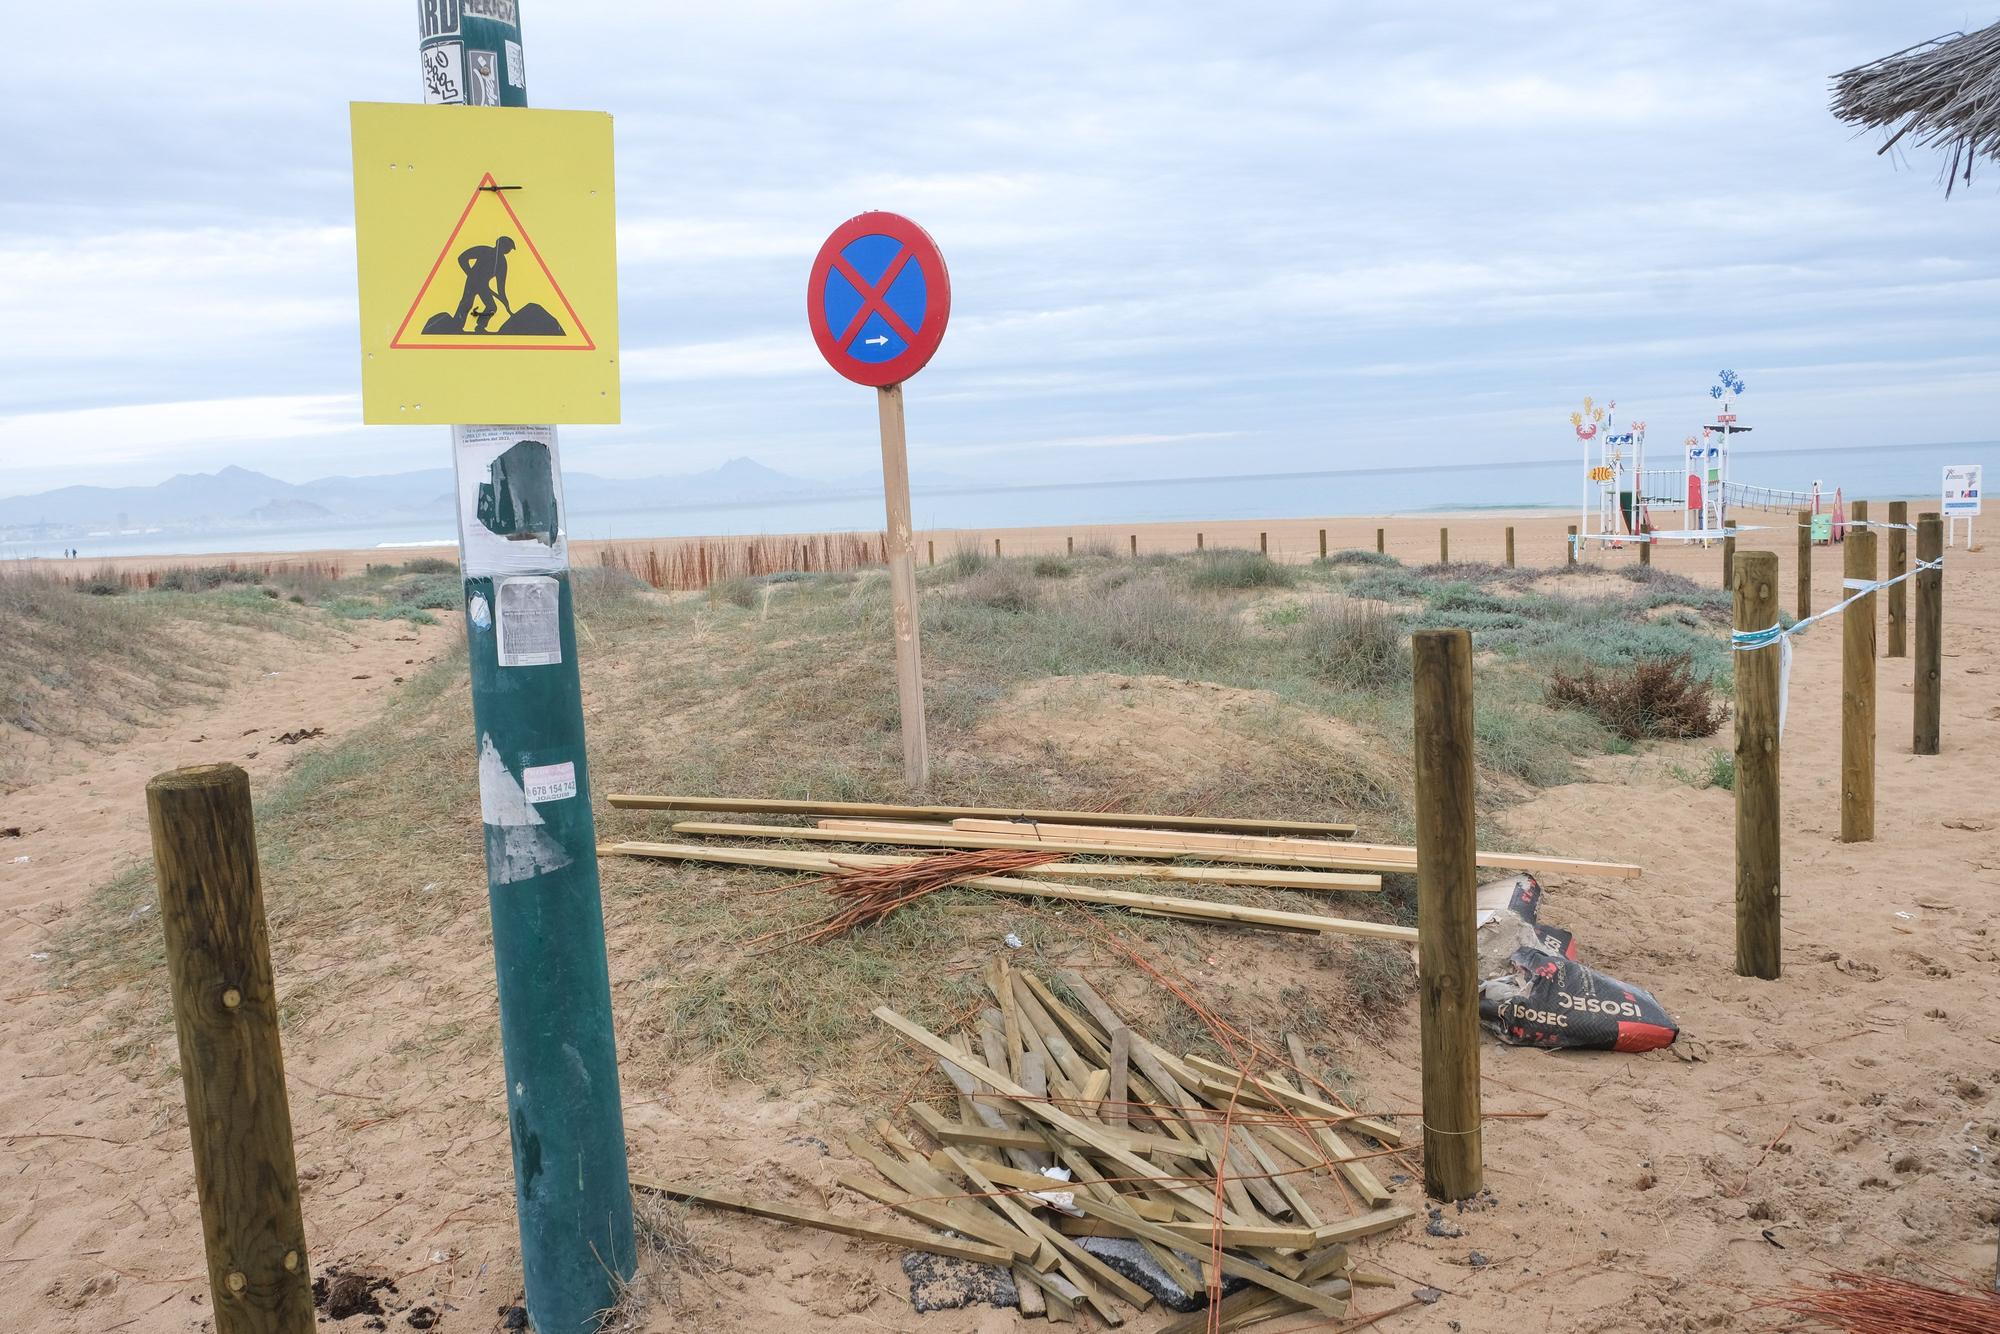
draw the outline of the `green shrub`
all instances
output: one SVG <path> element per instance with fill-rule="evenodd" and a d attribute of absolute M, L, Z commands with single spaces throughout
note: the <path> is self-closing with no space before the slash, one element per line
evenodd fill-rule
<path fill-rule="evenodd" d="M 1410 669 L 1403 624 L 1375 604 L 1340 598 L 1312 602 L 1292 631 L 1292 642 L 1303 658 L 1309 674 L 1331 685 L 1360 689 L 1379 689 L 1408 677 Z"/>
<path fill-rule="evenodd" d="M 1194 589 L 1239 590 L 1270 587 L 1289 587 L 1296 582 L 1296 572 L 1275 562 L 1262 552 L 1226 548 L 1196 553 L 1188 581 Z"/>
<path fill-rule="evenodd" d="M 965 600 L 1002 611 L 1019 613 L 1031 610 L 1040 600 L 1040 591 L 1032 576 L 1017 565 L 992 561 L 966 581 L 959 594 Z"/>
<path fill-rule="evenodd" d="M 1332 553 L 1323 559 L 1323 564 L 1333 567 L 1375 567 L 1384 568 L 1399 567 L 1401 563 L 1398 559 L 1385 553 L 1362 549 L 1344 549 Z"/>
<path fill-rule="evenodd" d="M 744 609 L 750 609 L 756 606 L 759 595 L 755 581 L 747 578 L 733 578 L 713 582 L 706 588 L 706 597 L 710 603 L 728 603 Z"/>
<path fill-rule="evenodd" d="M 956 580 L 968 578 L 982 570 L 990 559 L 977 548 L 962 546 L 948 556 L 942 567 L 949 579 Z"/>
<path fill-rule="evenodd" d="M 1040 578 L 1069 578 L 1074 572 L 1074 565 L 1066 559 L 1049 556 L 1035 558 L 1032 567 L 1033 574 Z"/>

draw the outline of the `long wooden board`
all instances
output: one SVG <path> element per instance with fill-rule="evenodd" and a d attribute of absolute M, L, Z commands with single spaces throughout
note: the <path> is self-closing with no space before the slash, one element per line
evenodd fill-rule
<path fill-rule="evenodd" d="M 1415 943 L 1419 935 L 1415 929 L 1396 925 L 1160 895 L 1055 884 L 1051 882 L 1008 876 L 981 876 L 961 882 L 965 887 L 1019 897 L 1052 899 L 1128 909 L 1177 918 L 1297 931 L 1308 931 Z M 607 845 L 630 855 L 647 855 L 643 845 Z"/>
<path fill-rule="evenodd" d="M 670 826 L 676 834 L 706 837 L 731 837 L 923 847 L 1038 850 L 1067 854 L 1172 859 L 1184 857 L 1200 860 L 1324 869 L 1407 872 L 1410 868 L 1402 863 L 1332 855 L 1220 850 L 1195 850 L 1151 844 L 1123 844 L 1095 839 L 1067 841 L 944 829 L 935 832 L 921 831 L 915 826 L 884 828 L 844 829 L 683 820 Z"/>
<path fill-rule="evenodd" d="M 1144 863 L 1085 863 L 1057 862 L 1035 867 L 1035 876 L 1085 880 L 1108 879 L 1140 879 L 1233 886 L 1312 890 L 1374 892 L 1381 888 L 1381 875 L 1331 871 L 1297 871 L 1253 866 L 1207 867 Z M 682 844 L 630 841 L 599 845 L 599 855 L 622 855 L 804 870 L 878 868 L 912 863 L 925 859 L 921 854 L 904 855 L 727 848 L 708 844 Z"/>
<path fill-rule="evenodd" d="M 1090 826 L 1058 823 L 1028 823 L 980 818 L 958 818 L 951 826 L 964 832 L 1039 839 L 1068 843 L 1180 849 L 1189 854 L 1262 852 L 1354 858 L 1353 864 L 1391 864 L 1402 869 L 1415 869 L 1417 858 L 1414 846 L 1342 842 L 1337 844 L 1313 839 Z M 1633 879 L 1643 872 L 1638 865 L 1556 857 L 1541 854 L 1482 850 L 1477 853 L 1478 865 L 1484 868 Z"/>
<path fill-rule="evenodd" d="M 1200 830 L 1344 837 L 1356 832 L 1352 824 L 1273 819 L 987 807 L 959 807 L 844 801 L 663 795 L 610 794 L 608 801 L 613 808 L 826 816 L 945 821 L 965 817 L 1056 822 L 1079 825 L 1131 825 L 1165 829 Z"/>
<path fill-rule="evenodd" d="M 634 1176 L 630 1183 L 636 1188 L 755 1216 L 970 1261 L 1006 1266 L 1014 1262 L 1012 1252 L 1001 1248 L 861 1219 L 844 1217 L 781 1202 L 761 1201 L 727 1192 Z"/>

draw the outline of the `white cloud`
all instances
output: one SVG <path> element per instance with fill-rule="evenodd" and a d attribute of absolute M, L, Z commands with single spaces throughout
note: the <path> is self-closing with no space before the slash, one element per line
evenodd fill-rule
<path fill-rule="evenodd" d="M 275 445 L 283 441 L 352 431 L 359 420 L 360 404 L 355 395 L 310 395 L 177 401 L 0 415 L 0 452 L 12 466 L 47 465 L 51 458 L 84 454 L 112 469 L 169 460 L 190 447 L 229 443 Z"/>

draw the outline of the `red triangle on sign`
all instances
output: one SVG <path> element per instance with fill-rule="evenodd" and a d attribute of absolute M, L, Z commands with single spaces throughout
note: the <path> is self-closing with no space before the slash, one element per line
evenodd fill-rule
<path fill-rule="evenodd" d="M 388 345 L 399 350 L 593 350 L 596 345 L 490 171 L 477 185 Z M 488 224 L 472 233 L 493 240 L 459 251 L 460 236 L 480 220 Z M 533 265 L 515 264 L 509 274 L 505 255 L 524 248 Z M 505 306 L 507 318 L 491 330 L 486 326 Z M 506 290 L 509 277 L 517 280 L 510 298 Z"/>

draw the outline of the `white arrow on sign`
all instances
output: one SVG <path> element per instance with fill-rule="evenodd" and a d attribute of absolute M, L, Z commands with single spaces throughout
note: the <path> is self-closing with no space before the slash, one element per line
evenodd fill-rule
<path fill-rule="evenodd" d="M 885 336 L 877 336 L 863 341 L 865 345 L 885 345 L 889 339 Z"/>

